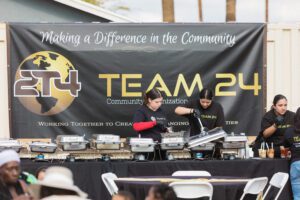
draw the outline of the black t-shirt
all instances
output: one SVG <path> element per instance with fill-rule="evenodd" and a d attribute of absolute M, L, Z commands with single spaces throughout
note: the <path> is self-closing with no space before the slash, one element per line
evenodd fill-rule
<path fill-rule="evenodd" d="M 217 127 L 224 127 L 225 125 L 225 121 L 224 112 L 222 106 L 218 103 L 214 101 L 213 100 L 211 104 L 207 109 L 203 109 L 198 98 L 190 101 L 182 107 L 192 108 L 195 109 L 199 109 L 201 114 L 200 118 L 202 123 L 204 127 L 208 128 L 210 130 Z M 200 125 L 198 119 L 193 116 L 194 115 L 189 114 L 185 115 L 184 116 L 188 118 L 190 126 L 190 136 L 199 134 L 201 130 L 200 129 Z"/>
<path fill-rule="evenodd" d="M 284 146 L 286 147 L 290 147 L 291 155 L 291 162 L 294 162 L 300 160 L 300 132 L 296 132 L 294 127 L 291 127 L 287 129 L 284 135 Z"/>
<path fill-rule="evenodd" d="M 290 111 L 286 111 L 286 112 L 283 116 L 284 119 L 282 125 L 279 125 L 274 133 L 269 137 L 264 140 L 269 144 L 271 144 L 273 141 L 274 146 L 278 146 L 276 147 L 283 145 L 284 137 L 284 136 L 286 129 L 292 126 L 294 126 L 294 117 L 295 113 Z M 260 135 L 262 136 L 263 131 L 273 125 L 277 116 L 275 113 L 274 109 L 268 111 L 263 117 L 261 124 L 261 128 Z"/>
<path fill-rule="evenodd" d="M 167 122 L 166 117 L 161 108 L 157 109 L 159 110 L 154 111 L 150 109 L 147 106 L 143 105 L 135 112 L 135 114 L 133 120 L 134 124 L 136 122 L 146 122 L 159 120 L 161 121 L 165 121 L 166 126 L 167 126 Z M 139 132 L 141 135 L 141 137 L 148 138 L 153 138 L 154 141 L 161 141 L 161 134 L 159 133 L 165 132 L 165 127 L 164 127 L 158 125 L 155 126 L 149 129 L 144 130 Z"/>

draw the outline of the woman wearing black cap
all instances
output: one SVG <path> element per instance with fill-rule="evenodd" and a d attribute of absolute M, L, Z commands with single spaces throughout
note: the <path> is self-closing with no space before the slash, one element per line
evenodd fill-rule
<path fill-rule="evenodd" d="M 181 115 L 187 117 L 189 121 L 190 125 L 190 136 L 199 134 L 201 132 L 200 128 L 201 128 L 198 120 L 197 117 L 200 117 L 202 123 L 204 127 L 208 128 L 210 130 L 217 127 L 224 127 L 225 125 L 225 121 L 224 112 L 222 107 L 221 104 L 217 103 L 218 102 L 213 101 L 213 94 L 212 90 L 205 88 L 203 88 L 200 93 L 199 95 L 199 99 L 190 100 L 188 103 L 182 106 L 178 106 L 175 110 L 176 115 Z"/>

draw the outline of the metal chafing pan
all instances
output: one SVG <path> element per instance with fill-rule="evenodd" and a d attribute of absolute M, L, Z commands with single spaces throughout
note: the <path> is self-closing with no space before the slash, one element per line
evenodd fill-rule
<path fill-rule="evenodd" d="M 85 150 L 87 145 L 88 141 L 84 139 L 84 136 L 72 135 L 58 135 L 56 139 L 56 141 L 57 145 L 65 151 L 81 150 Z"/>
<path fill-rule="evenodd" d="M 160 146 L 162 150 L 182 150 L 184 147 L 186 143 L 188 137 L 185 135 L 188 134 L 184 131 L 177 131 L 179 132 L 174 132 L 162 133 L 162 140 Z"/>
<path fill-rule="evenodd" d="M 182 137 L 168 137 L 166 138 L 162 138 L 162 141 L 160 145 L 161 149 L 166 150 L 175 149 L 173 150 L 178 149 L 176 150 L 180 149 L 183 149 L 185 144 L 184 138 Z"/>
<path fill-rule="evenodd" d="M 91 147 L 102 150 L 119 150 L 120 148 L 120 137 L 119 135 L 105 134 L 93 134 L 91 139 L 90 142 Z"/>
<path fill-rule="evenodd" d="M 222 145 L 223 148 L 225 149 L 240 148 L 245 148 L 245 143 L 243 142 L 223 142 Z"/>
<path fill-rule="evenodd" d="M 131 147 L 131 151 L 134 152 L 154 152 L 154 148 L 155 144 L 152 138 L 130 138 L 130 139 L 129 143 Z"/>
<path fill-rule="evenodd" d="M 33 143 L 29 144 L 31 152 L 35 152 L 48 153 L 54 153 L 56 151 L 57 145 L 53 143 L 41 142 L 31 142 Z"/>
<path fill-rule="evenodd" d="M 15 152 L 19 152 L 22 146 L 21 145 L 19 142 L 19 141 L 11 139 L 0 139 L 0 152 L 7 149 L 11 149 L 17 151 Z"/>
<path fill-rule="evenodd" d="M 247 141 L 247 135 L 246 137 L 244 133 L 237 134 L 231 133 L 232 134 L 227 134 L 225 138 L 223 144 L 222 142 L 222 146 L 224 149 L 241 148 L 245 148 Z"/>
<path fill-rule="evenodd" d="M 214 149 L 215 147 L 215 143 L 211 142 L 207 142 L 209 143 L 202 144 L 198 146 L 196 146 L 190 149 L 193 151 L 210 151 Z"/>

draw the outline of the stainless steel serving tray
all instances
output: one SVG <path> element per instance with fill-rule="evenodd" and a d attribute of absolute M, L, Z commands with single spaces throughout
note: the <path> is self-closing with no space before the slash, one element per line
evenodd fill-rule
<path fill-rule="evenodd" d="M 21 145 L 19 142 L 19 141 L 11 139 L 0 139 L 0 152 L 7 149 L 11 149 L 17 151 L 15 152 L 19 152 L 22 146 Z"/>
<path fill-rule="evenodd" d="M 39 142 L 34 142 L 30 144 L 29 145 L 31 152 L 35 152 L 48 153 L 54 153 L 56 151 L 57 147 L 57 145 L 53 143 Z"/>
<path fill-rule="evenodd" d="M 120 144 L 121 144 L 120 140 L 120 136 L 119 135 L 105 134 L 93 134 L 92 138 L 90 141 L 91 147 L 102 150 L 119 150 L 120 148 Z"/>
<path fill-rule="evenodd" d="M 130 138 L 130 139 L 129 143 L 131 147 L 131 151 L 134 152 L 154 152 L 154 148 L 156 143 L 155 144 L 152 138 Z"/>
<path fill-rule="evenodd" d="M 84 138 L 84 136 L 72 135 L 58 135 L 56 139 L 56 141 L 57 145 L 65 151 L 81 150 L 85 150 L 88 142 Z"/>
<path fill-rule="evenodd" d="M 172 150 L 170 149 L 178 150 L 183 149 L 185 144 L 185 141 L 183 137 L 168 137 L 166 138 L 162 138 L 162 141 L 160 145 L 161 149 L 166 150 Z"/>

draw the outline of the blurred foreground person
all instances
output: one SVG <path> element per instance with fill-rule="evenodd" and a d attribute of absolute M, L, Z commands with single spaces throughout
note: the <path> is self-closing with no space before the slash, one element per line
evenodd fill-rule
<path fill-rule="evenodd" d="M 43 180 L 39 181 L 35 184 L 30 185 L 30 188 L 32 193 L 35 198 L 35 199 L 50 200 L 86 200 L 87 194 L 82 191 L 76 186 L 74 185 L 72 172 L 67 168 L 58 166 L 54 166 L 46 169 L 45 175 Z"/>
<path fill-rule="evenodd" d="M 296 112 L 295 119 L 295 123 L 294 127 L 291 127 L 286 130 L 285 135 L 285 142 L 284 146 L 290 148 L 291 154 L 291 155 L 290 178 L 291 182 L 294 199 L 295 200 L 300 200 L 300 108 L 298 108 Z"/>
<path fill-rule="evenodd" d="M 129 192 L 125 191 L 119 191 L 117 194 L 113 195 L 112 200 L 135 200 L 134 196 Z"/>
<path fill-rule="evenodd" d="M 174 188 L 167 186 L 169 185 L 162 184 L 160 185 L 156 185 L 151 187 L 148 192 L 148 195 L 145 200 L 177 200 L 177 198 L 176 194 L 173 189 Z"/>
<path fill-rule="evenodd" d="M 13 150 L 5 150 L 0 153 L 0 199 L 3 200 L 30 200 L 33 198 L 29 196 L 28 189 L 26 184 L 23 180 L 19 180 L 20 172 L 21 172 L 19 155 Z"/>
<path fill-rule="evenodd" d="M 35 177 L 38 178 L 36 179 L 40 181 L 44 179 L 46 170 L 47 168 L 48 167 L 44 166 L 39 168 L 36 170 Z"/>

